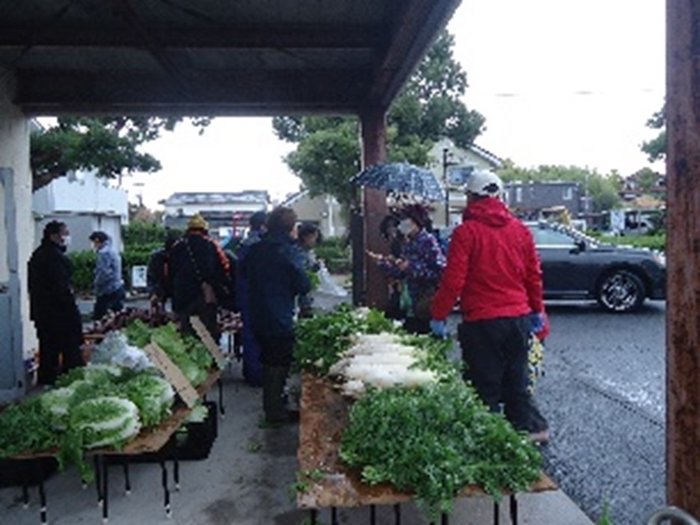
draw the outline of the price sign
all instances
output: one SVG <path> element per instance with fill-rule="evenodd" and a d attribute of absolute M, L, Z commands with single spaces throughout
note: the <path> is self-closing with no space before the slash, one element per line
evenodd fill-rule
<path fill-rule="evenodd" d="M 189 321 L 203 343 L 214 359 L 219 369 L 223 369 L 226 363 L 226 358 L 222 353 L 218 345 L 214 340 L 210 333 L 198 316 L 191 316 Z"/>
<path fill-rule="evenodd" d="M 162 371 L 166 379 L 171 385 L 188 407 L 192 408 L 198 400 L 199 396 L 197 392 L 182 372 L 173 362 L 165 352 L 156 343 L 150 343 L 143 349 L 158 369 Z"/>

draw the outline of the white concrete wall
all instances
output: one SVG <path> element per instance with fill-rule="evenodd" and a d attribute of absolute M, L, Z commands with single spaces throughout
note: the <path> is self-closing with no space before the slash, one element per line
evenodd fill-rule
<path fill-rule="evenodd" d="M 32 200 L 32 181 L 29 158 L 29 120 L 12 102 L 14 90 L 14 77 L 0 67 L 0 166 L 12 168 L 14 172 L 14 196 L 17 215 L 19 274 L 21 285 L 21 309 L 23 344 L 24 353 L 28 354 L 36 348 L 37 342 L 33 325 L 29 320 L 29 308 L 27 288 L 27 263 L 31 254 L 34 240 L 34 223 L 31 206 Z M 7 251 L 6 231 L 0 237 L 0 254 L 5 255 Z M 4 266 L 0 266 L 0 280 L 7 277 L 7 262 L 3 261 Z M 0 199 L 0 217 L 5 218 L 4 199 Z M 0 261 L 6 258 L 0 256 Z"/>
<path fill-rule="evenodd" d="M 126 191 L 115 187 L 111 187 L 107 181 L 98 177 L 94 173 L 78 172 L 56 179 L 33 194 L 33 206 L 34 212 L 40 215 L 52 215 L 58 213 L 117 215 L 124 218 L 125 223 L 128 218 L 128 196 Z"/>
<path fill-rule="evenodd" d="M 226 212 L 253 212 L 265 209 L 266 205 L 258 202 L 248 202 L 244 203 L 203 203 L 193 204 L 171 205 L 165 205 L 165 215 L 175 216 L 179 215 L 181 209 L 184 216 L 191 216 L 197 213 L 209 211 Z"/>

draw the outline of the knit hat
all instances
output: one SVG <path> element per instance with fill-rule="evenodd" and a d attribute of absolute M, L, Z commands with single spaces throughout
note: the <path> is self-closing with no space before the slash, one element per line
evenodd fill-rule
<path fill-rule="evenodd" d="M 209 226 L 207 222 L 201 215 L 202 214 L 197 213 L 188 220 L 187 225 L 187 230 L 208 230 Z"/>

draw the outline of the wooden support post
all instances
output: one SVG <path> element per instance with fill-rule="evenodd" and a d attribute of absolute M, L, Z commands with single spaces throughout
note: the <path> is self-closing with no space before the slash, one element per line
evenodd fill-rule
<path fill-rule="evenodd" d="M 700 412 L 700 3 L 696 0 L 667 0 L 667 103 L 666 107 L 667 151 L 668 232 L 667 241 L 668 278 L 667 295 L 667 503 L 683 508 L 696 517 L 700 516 Z"/>
<path fill-rule="evenodd" d="M 379 229 L 381 221 L 388 212 L 385 191 L 369 188 L 364 188 L 362 196 L 364 249 L 377 253 L 388 253 L 388 244 L 382 239 Z M 375 108 L 365 112 L 361 116 L 362 130 L 362 168 L 386 162 L 386 113 L 384 109 Z M 369 260 L 365 253 L 363 261 L 365 281 L 364 286 L 365 305 L 385 309 L 387 305 L 387 282 L 385 277 L 374 261 Z"/>

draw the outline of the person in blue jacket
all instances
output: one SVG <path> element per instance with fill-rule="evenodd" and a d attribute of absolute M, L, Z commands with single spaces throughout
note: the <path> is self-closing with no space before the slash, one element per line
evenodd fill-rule
<path fill-rule="evenodd" d="M 251 326 L 262 351 L 263 377 L 263 406 L 266 422 L 276 424 L 290 421 L 290 414 L 286 409 L 284 389 L 292 360 L 294 341 L 294 314 L 296 296 L 310 292 L 310 282 L 303 265 L 302 257 L 296 242 L 296 214 L 291 208 L 279 207 L 270 213 L 267 222 L 267 232 L 261 241 L 252 246 L 243 263 L 243 271 L 248 283 L 248 302 Z"/>
<path fill-rule="evenodd" d="M 242 343 L 243 375 L 246 382 L 251 386 L 262 387 L 262 368 L 260 347 L 253 333 L 248 302 L 248 286 L 247 281 L 241 269 L 245 259 L 253 246 L 259 242 L 266 231 L 267 212 L 259 211 L 251 215 L 249 221 L 250 228 L 246 237 L 241 243 L 236 253 L 237 261 L 237 273 L 236 278 L 237 286 L 236 295 L 237 309 L 241 313 L 242 327 Z"/>

